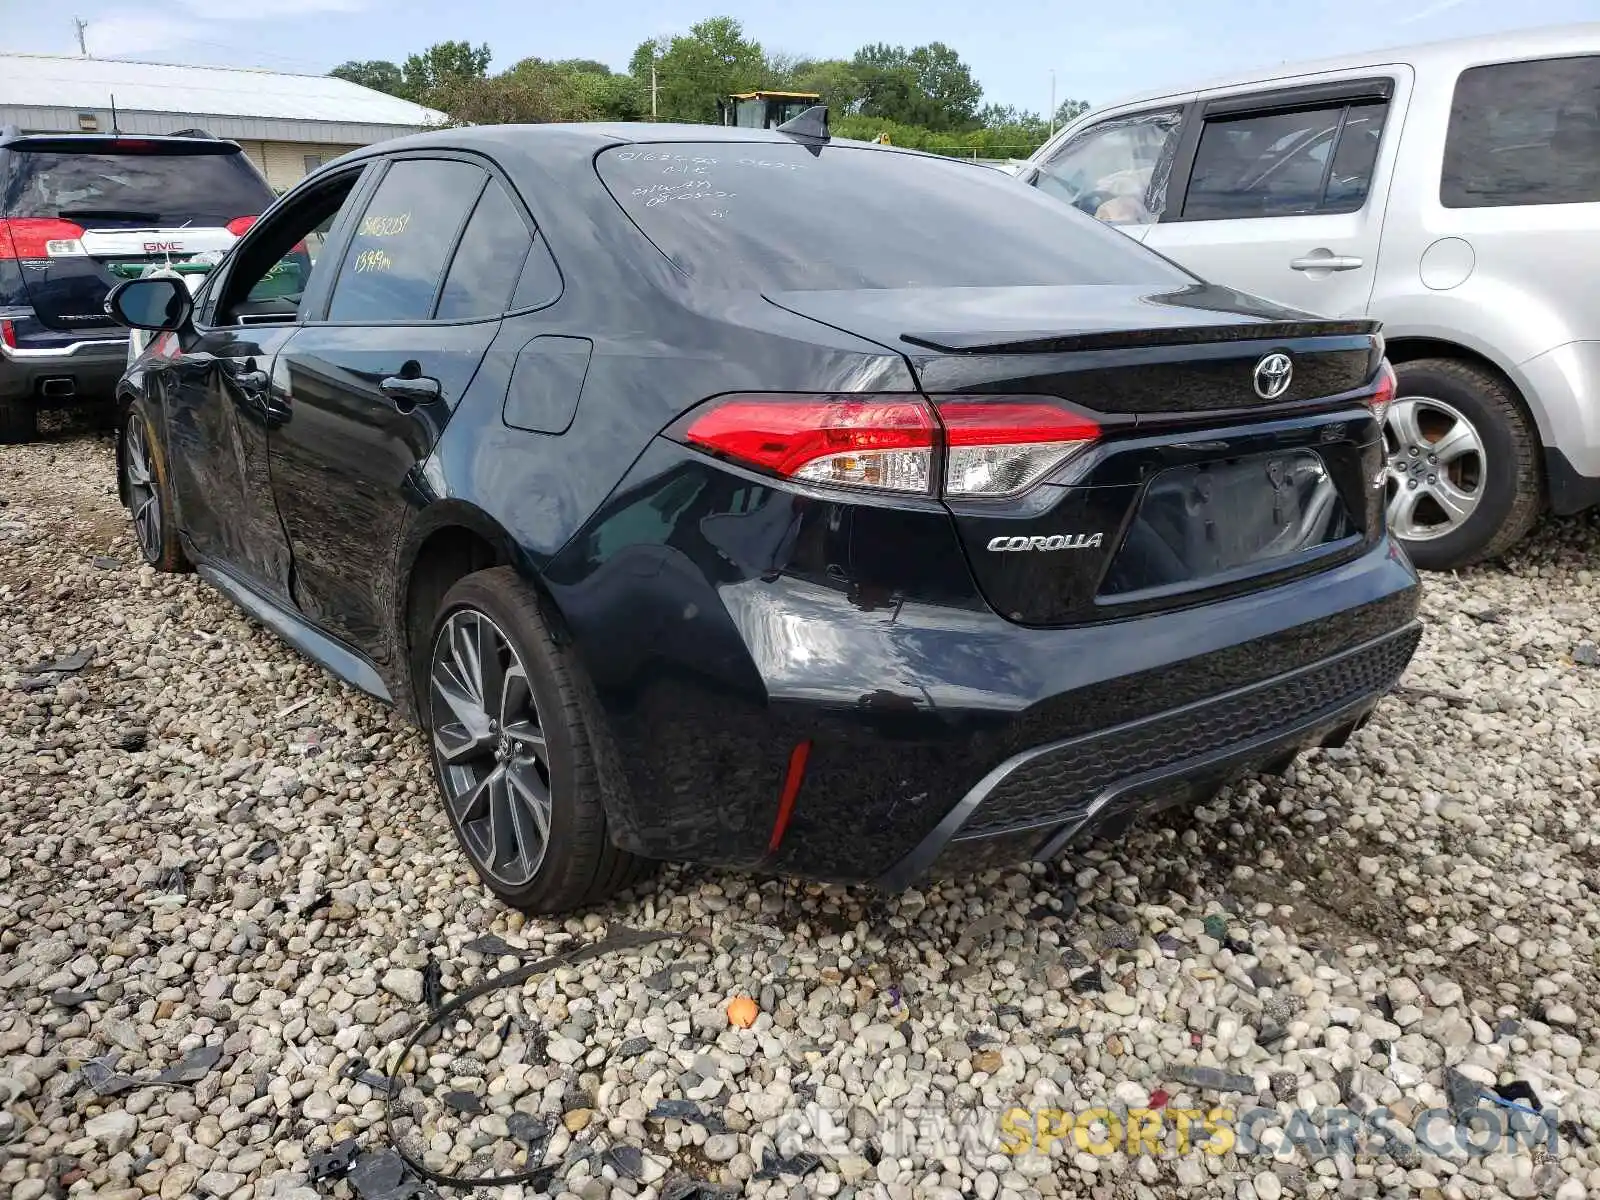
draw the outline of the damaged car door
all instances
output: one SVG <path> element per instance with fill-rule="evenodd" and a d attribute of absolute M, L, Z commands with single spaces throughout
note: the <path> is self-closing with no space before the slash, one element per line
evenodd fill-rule
<path fill-rule="evenodd" d="M 148 365 L 166 377 L 164 402 L 179 523 L 192 555 L 279 601 L 290 597 L 291 554 L 273 497 L 267 453 L 267 433 L 288 419 L 288 393 L 272 375 L 278 352 L 300 326 L 302 309 L 327 283 L 317 268 L 323 249 L 344 234 L 339 220 L 358 191 L 362 169 L 331 175 L 326 185 L 270 212 L 241 242 L 200 294 L 191 326 L 159 337 L 147 352 Z"/>

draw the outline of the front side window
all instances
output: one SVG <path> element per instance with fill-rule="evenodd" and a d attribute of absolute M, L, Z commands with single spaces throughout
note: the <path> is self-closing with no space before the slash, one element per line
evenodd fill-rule
<path fill-rule="evenodd" d="M 1446 140 L 1440 194 L 1443 207 L 1460 208 L 1600 202 L 1600 57 L 1591 55 L 1488 65 L 1464 70 L 1456 85 Z"/>
<path fill-rule="evenodd" d="M 786 142 L 736 142 L 637 144 L 605 150 L 596 159 L 596 168 L 613 197 L 653 243 L 687 275 L 712 286 L 756 291 L 1116 284 L 1183 287 L 1194 279 L 1122 233 L 1088 219 L 1001 171 L 941 157 L 839 144 L 812 147 Z"/>
<path fill-rule="evenodd" d="M 1166 187 L 1181 128 L 1181 112 L 1172 110 L 1115 118 L 1076 135 L 1041 166 L 1035 185 L 1042 190 L 1109 224 L 1148 224 L 1159 219 L 1165 207 Z"/>
<path fill-rule="evenodd" d="M 358 222 L 340 267 L 331 298 L 327 320 L 337 322 L 374 323 L 430 320 L 446 262 L 487 179 L 482 169 L 457 160 L 398 160 L 387 171 Z"/>
<path fill-rule="evenodd" d="M 266 223 L 251 230 L 230 257 L 225 285 L 218 300 L 215 323 L 222 324 L 297 321 L 302 300 L 316 271 L 321 267 L 323 247 L 331 229 L 352 196 L 362 172 L 358 168 L 327 182 L 293 205 L 273 214 Z"/>
<path fill-rule="evenodd" d="M 1387 109 L 1386 101 L 1363 101 L 1281 112 L 1209 119 L 1203 126 L 1181 214 L 1186 219 L 1224 219 L 1357 211 L 1362 207 L 1369 189 Z"/>

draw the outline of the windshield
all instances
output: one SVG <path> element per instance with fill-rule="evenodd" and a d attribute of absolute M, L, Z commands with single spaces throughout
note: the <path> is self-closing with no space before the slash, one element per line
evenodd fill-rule
<path fill-rule="evenodd" d="M 815 151 L 798 143 L 665 143 L 615 147 L 597 156 L 597 168 L 608 189 L 649 238 L 686 274 L 714 286 L 764 291 L 1077 284 L 1184 285 L 1191 277 L 1127 237 L 1071 210 L 1004 173 L 952 160 L 834 143 Z"/>
<path fill-rule="evenodd" d="M 71 153 L 13 148 L 0 199 L 0 217 L 62 217 L 89 226 L 223 226 L 237 217 L 259 215 L 273 200 L 272 192 L 241 151 L 224 154 L 127 154 Z"/>

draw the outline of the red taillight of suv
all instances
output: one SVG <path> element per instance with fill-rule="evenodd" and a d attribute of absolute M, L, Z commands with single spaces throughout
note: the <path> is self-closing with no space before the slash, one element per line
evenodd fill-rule
<path fill-rule="evenodd" d="M 258 219 L 257 215 L 237 217 L 227 222 L 225 229 L 236 237 L 241 236 L 251 228 Z"/>
<path fill-rule="evenodd" d="M 84 232 L 82 227 L 70 221 L 52 218 L 0 218 L 0 259 L 32 259 L 81 256 L 85 254 L 81 239 Z"/>
<path fill-rule="evenodd" d="M 921 396 L 901 394 L 780 395 L 744 394 L 717 399 L 693 416 L 682 433 L 683 441 L 708 453 L 802 482 L 894 493 L 959 497 L 1002 497 L 1021 492 L 1100 437 L 1100 427 L 1094 420 L 1033 397 L 943 396 L 931 402 Z M 935 475 L 942 459 L 942 479 Z"/>

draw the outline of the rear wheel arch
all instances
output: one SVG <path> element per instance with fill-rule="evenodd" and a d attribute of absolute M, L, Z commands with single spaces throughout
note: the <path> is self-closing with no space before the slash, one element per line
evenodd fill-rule
<path fill-rule="evenodd" d="M 416 693 L 417 672 L 428 651 L 428 637 L 441 601 L 452 586 L 466 575 L 512 562 L 510 539 L 489 518 L 473 507 L 446 502 L 425 512 L 424 517 L 410 533 L 398 564 L 395 593 L 398 608 L 394 624 L 407 669 L 404 682 L 410 715 L 420 720 L 422 713 L 421 699 Z"/>
<path fill-rule="evenodd" d="M 1543 449 L 1543 435 L 1541 430 L 1545 423 L 1534 398 L 1530 398 L 1505 367 L 1484 353 L 1458 342 L 1443 338 L 1415 336 L 1399 336 L 1385 339 L 1387 357 L 1393 366 L 1426 359 L 1441 359 L 1452 360 L 1494 376 L 1505 387 L 1524 414 Z"/>

